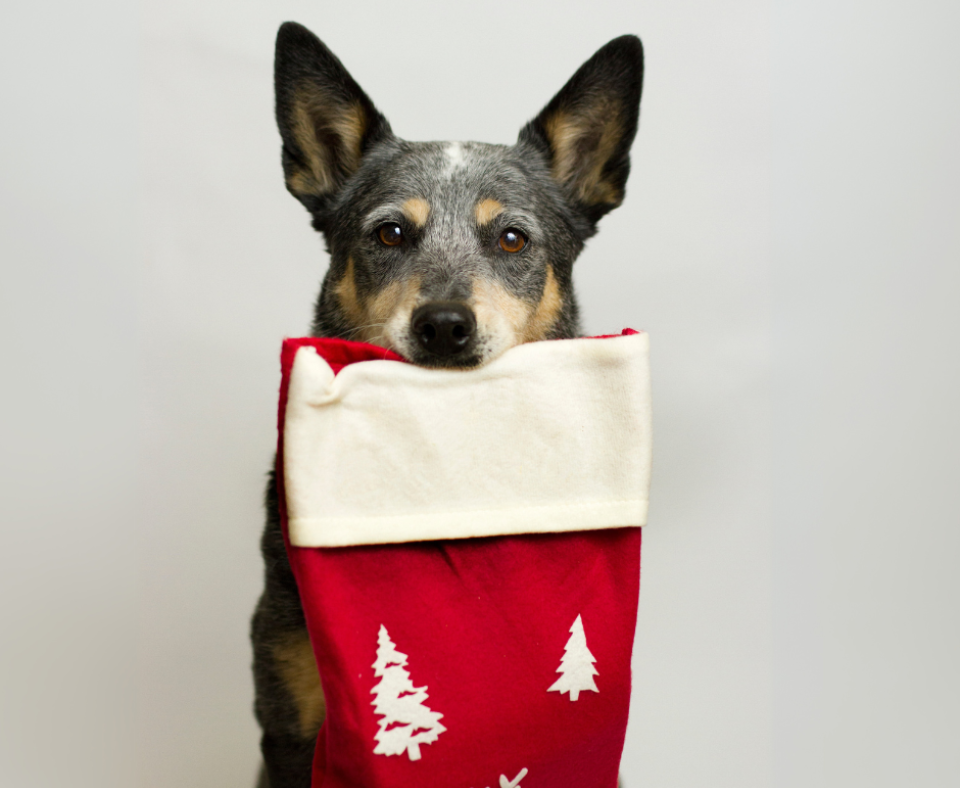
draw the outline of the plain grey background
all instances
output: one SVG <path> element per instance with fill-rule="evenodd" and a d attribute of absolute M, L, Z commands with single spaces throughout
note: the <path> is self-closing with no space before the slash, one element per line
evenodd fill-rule
<path fill-rule="evenodd" d="M 309 25 L 336 52 L 403 137 L 508 142 L 597 47 L 625 31 L 640 34 L 648 53 L 645 90 L 626 203 L 606 219 L 578 263 L 577 280 L 589 332 L 645 327 L 653 340 L 656 460 L 650 523 L 645 535 L 633 702 L 623 767 L 627 788 L 954 786 L 960 779 L 960 639 L 957 488 L 960 207 L 959 5 L 947 2 L 702 0 L 444 3 L 97 0 L 5 5 L 0 13 L 0 302 L 4 422 L 0 453 L 0 786 L 238 788 L 251 785 L 258 760 L 246 624 L 260 587 L 261 494 L 273 444 L 280 339 L 304 333 L 326 260 L 321 241 L 282 184 L 271 94 L 272 37 L 285 18 Z"/>

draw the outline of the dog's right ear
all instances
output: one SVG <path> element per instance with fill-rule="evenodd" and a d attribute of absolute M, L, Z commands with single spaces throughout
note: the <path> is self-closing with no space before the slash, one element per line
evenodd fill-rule
<path fill-rule="evenodd" d="M 322 229 L 324 213 L 331 199 L 358 168 L 363 154 L 376 142 L 391 135 L 389 124 L 332 52 L 311 32 L 297 23 L 287 22 L 280 27 L 276 42 L 275 69 L 276 116 L 283 143 L 282 161 L 287 189 L 313 213 L 318 229 Z"/>

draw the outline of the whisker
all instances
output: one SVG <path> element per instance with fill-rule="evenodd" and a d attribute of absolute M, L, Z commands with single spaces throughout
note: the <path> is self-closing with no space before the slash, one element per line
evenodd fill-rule
<path fill-rule="evenodd" d="M 350 329 L 345 332 L 345 338 L 350 336 L 361 331 L 371 328 L 382 328 L 386 326 L 386 322 L 378 322 L 380 323 L 375 323 L 361 326 Z"/>

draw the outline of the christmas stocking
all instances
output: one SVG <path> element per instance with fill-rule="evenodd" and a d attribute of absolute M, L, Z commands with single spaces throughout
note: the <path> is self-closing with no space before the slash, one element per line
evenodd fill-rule
<path fill-rule="evenodd" d="M 488 365 L 472 371 L 432 370 L 413 366 L 381 348 L 338 340 L 296 339 L 285 342 L 282 354 L 279 473 L 284 530 L 325 692 L 328 712 L 317 743 L 312 788 L 615 788 L 628 714 L 631 657 L 639 590 L 640 528 L 645 522 L 650 468 L 650 420 L 647 335 L 626 330 L 622 336 L 540 342 L 515 347 Z"/>

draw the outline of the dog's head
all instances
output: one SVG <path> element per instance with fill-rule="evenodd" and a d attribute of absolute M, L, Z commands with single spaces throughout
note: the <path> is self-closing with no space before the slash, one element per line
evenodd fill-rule
<path fill-rule="evenodd" d="M 387 121 L 323 42 L 299 24 L 285 23 L 278 32 L 275 67 L 276 112 L 283 143 L 283 165 L 287 188 L 312 214 L 314 227 L 325 234 L 332 260 L 316 307 L 314 333 L 362 340 L 387 347 L 423 366 L 469 367 L 485 363 L 512 346 L 528 341 L 574 336 L 578 331 L 578 312 L 572 289 L 572 264 L 601 217 L 622 202 L 629 169 L 629 150 L 637 129 L 644 59 L 639 39 L 628 35 L 611 41 L 586 62 L 537 117 L 524 127 L 513 147 L 470 142 L 414 143 L 396 138 Z"/>

